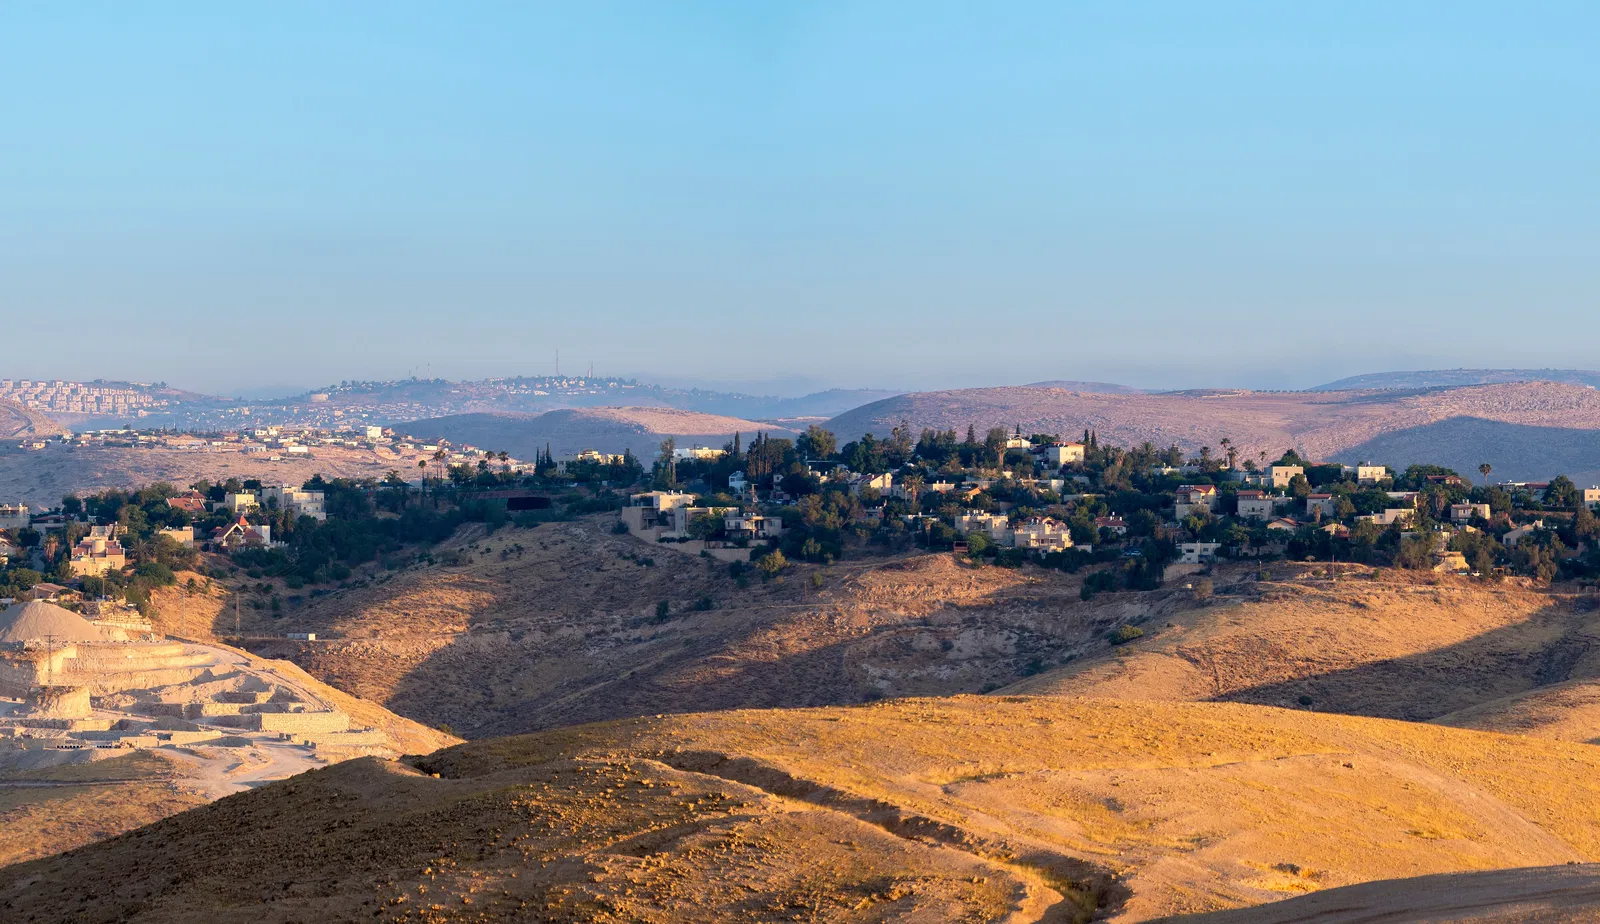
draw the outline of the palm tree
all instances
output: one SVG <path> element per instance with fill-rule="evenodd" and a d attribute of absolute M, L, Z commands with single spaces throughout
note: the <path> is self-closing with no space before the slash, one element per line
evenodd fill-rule
<path fill-rule="evenodd" d="M 920 513 L 920 508 L 917 503 L 919 494 L 924 482 L 924 477 L 920 474 L 909 474 L 903 480 L 903 485 L 910 496 L 913 514 Z"/>
<path fill-rule="evenodd" d="M 1491 471 L 1492 471 L 1492 466 L 1486 462 L 1480 465 L 1478 470 L 1485 480 L 1485 486 L 1488 487 L 1488 478 Z"/>

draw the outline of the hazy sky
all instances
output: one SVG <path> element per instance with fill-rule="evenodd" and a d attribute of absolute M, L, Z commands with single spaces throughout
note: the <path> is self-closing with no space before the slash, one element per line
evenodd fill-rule
<path fill-rule="evenodd" d="M 565 368 L 727 381 L 796 378 L 847 385 L 929 387 L 1082 378 L 1158 387 L 1217 384 L 1297 388 L 1356 372 L 1463 365 L 1600 367 L 1593 357 L 1600 263 L 1600 3 L 1410 3 L 677 3 L 7 3 L 0 15 L 0 376 L 131 377 L 219 391 L 431 372 L 456 377 L 550 372 L 557 347 Z"/>

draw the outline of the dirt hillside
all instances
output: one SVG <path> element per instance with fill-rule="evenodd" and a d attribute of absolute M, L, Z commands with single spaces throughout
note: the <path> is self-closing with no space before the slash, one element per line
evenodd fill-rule
<path fill-rule="evenodd" d="M 19 403 L 8 399 L 0 399 L 0 438 L 10 438 L 26 436 L 48 436 L 67 433 L 67 429 L 63 427 L 44 414 L 30 409 Z"/>
<path fill-rule="evenodd" d="M 0 870 L 0 914 L 37 922 L 374 920 L 397 921 L 885 921 L 1071 921 L 1099 912 L 1122 921 L 1243 906 L 1376 879 L 1590 861 L 1600 855 L 1600 751 L 1581 745 L 1432 726 L 1218 703 L 1174 704 L 1003 697 L 961 697 L 794 711 L 747 711 L 633 720 L 467 744 L 408 766 L 363 759 L 312 772 L 65 855 Z"/>
<path fill-rule="evenodd" d="M 0 502 L 24 502 L 44 509 L 59 504 L 64 493 L 90 493 L 109 488 L 135 488 L 162 481 L 184 487 L 202 478 L 219 482 L 230 478 L 259 479 L 268 484 L 302 484 L 318 472 L 327 477 L 383 478 L 387 472 L 396 468 L 409 477 L 416 472 L 416 456 L 403 456 L 385 449 L 367 450 L 320 446 L 310 458 L 286 456 L 273 463 L 265 453 L 209 453 L 165 448 L 71 447 L 52 445 L 41 451 L 0 451 Z"/>
<path fill-rule="evenodd" d="M 1135 642 L 1021 681 L 1005 692 L 1147 700 L 1221 700 L 1449 724 L 1586 742 L 1600 735 L 1600 597 L 1547 592 L 1512 582 L 1490 584 L 1458 576 L 1415 576 L 1391 571 L 1374 580 L 1369 570 L 1347 570 L 1336 583 L 1323 579 L 1321 570 L 1280 564 L 1273 580 L 1258 581 L 1252 568 L 1218 569 L 1216 597 L 1141 625 L 1147 635 Z"/>
<path fill-rule="evenodd" d="M 836 564 L 792 566 L 779 583 L 731 579 L 727 565 L 611 533 L 611 517 L 595 516 L 576 522 L 494 533 L 466 532 L 434 553 L 435 564 L 410 567 L 284 610 L 280 619 L 245 609 L 244 632 L 305 628 L 327 638 L 314 643 L 251 643 L 255 652 L 294 660 L 328 683 L 431 725 L 446 724 L 467 738 L 516 733 L 587 721 L 709 709 L 849 704 L 880 697 L 984 692 L 1108 646 L 1103 633 L 1123 621 L 1181 605 L 1188 595 L 1174 590 L 1080 601 L 1080 578 L 1042 569 L 972 568 L 944 555 L 910 554 Z M 450 553 L 471 559 L 456 565 L 441 564 Z M 220 620 L 231 631 L 232 612 L 221 612 Z"/>

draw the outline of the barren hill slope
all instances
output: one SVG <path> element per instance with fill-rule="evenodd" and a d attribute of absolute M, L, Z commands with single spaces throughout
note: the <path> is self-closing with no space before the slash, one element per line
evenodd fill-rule
<path fill-rule="evenodd" d="M 1512 583 L 1491 584 L 1455 577 L 1414 578 L 1395 572 L 1375 581 L 1368 571 L 1347 571 L 1337 583 L 1314 577 L 1303 566 L 1275 565 L 1276 580 L 1259 582 L 1241 566 L 1218 573 L 1219 594 L 1205 603 L 1143 625 L 1148 635 L 1133 644 L 1021 681 L 1007 692 L 1125 698 L 1132 700 L 1222 700 L 1449 724 L 1583 741 L 1600 736 L 1600 598 L 1554 594 Z"/>
<path fill-rule="evenodd" d="M 0 438 L 10 438 L 26 436 L 49 436 L 70 432 L 45 415 L 30 409 L 17 402 L 6 399 L 0 399 Z"/>
<path fill-rule="evenodd" d="M 794 711 L 745 711 L 610 723 L 469 744 L 405 765 L 362 759 L 274 784 L 64 855 L 0 870 L 0 916 L 37 922 L 378 921 L 1072 921 L 1098 912 L 1124 921 L 1255 904 L 1374 879 L 1585 861 L 1600 855 L 1600 752 L 1587 746 L 1380 720 L 1292 712 L 1234 704 L 1147 704 L 1005 697 L 961 697 Z"/>
<path fill-rule="evenodd" d="M 389 470 L 415 472 L 415 457 L 406 458 L 387 450 L 374 451 L 320 446 L 310 458 L 287 456 L 273 462 L 266 453 L 206 453 L 163 448 L 79 447 L 67 448 L 53 445 L 44 450 L 0 452 L 0 502 L 23 502 L 42 507 L 59 504 L 63 494 L 92 492 L 112 488 L 134 488 L 161 481 L 184 487 L 202 478 L 220 481 L 228 478 L 259 479 L 267 483 L 301 484 L 315 476 L 382 479 Z"/>
<path fill-rule="evenodd" d="M 971 568 L 945 555 L 910 554 L 821 566 L 796 564 L 780 583 L 734 582 L 727 565 L 611 533 L 609 515 L 532 529 L 464 532 L 434 559 L 460 552 L 470 563 L 415 566 L 306 603 L 282 618 L 329 638 L 315 643 L 259 642 L 254 650 L 292 659 L 327 682 L 430 724 L 445 723 L 468 738 L 520 732 L 585 721 L 704 709 L 856 703 L 871 697 L 976 692 L 998 687 L 1072 657 L 1106 648 L 1102 633 L 1125 619 L 1174 606 L 1178 591 L 1106 597 L 1087 605 L 1079 599 L 1080 578 L 1042 569 Z M 245 633 L 283 630 L 268 614 L 245 610 Z M 231 632 L 231 613 L 219 616 Z"/>
<path fill-rule="evenodd" d="M 748 437 L 759 430 L 777 436 L 792 436 L 794 431 L 773 424 L 720 415 L 663 407 L 600 407 L 556 410 L 540 414 L 467 414 L 421 420 L 395 425 L 418 437 L 446 439 L 495 451 L 505 451 L 520 458 L 530 458 L 548 445 L 556 456 L 572 456 L 588 448 L 615 454 L 629 449 L 645 460 L 655 455 L 657 444 L 669 436 L 676 438 L 682 448 L 694 444 L 720 447 L 737 432 Z"/>
<path fill-rule="evenodd" d="M 869 431 L 883 436 L 904 419 L 914 428 L 1021 427 L 1023 431 L 1071 435 L 1094 429 L 1102 441 L 1121 445 L 1174 444 L 1191 451 L 1229 436 L 1247 459 L 1265 451 L 1273 459 L 1290 446 L 1313 458 L 1351 462 L 1370 458 L 1398 467 L 1421 462 L 1441 463 L 1469 473 L 1487 460 L 1498 476 L 1529 481 L 1564 472 L 1583 482 L 1600 477 L 1600 391 L 1577 385 L 1529 382 L 1432 390 L 1262 393 L 1239 390 L 1156 394 L 1103 394 L 1057 388 L 1015 387 L 915 393 L 875 402 L 834 418 L 828 425 L 843 441 Z"/>

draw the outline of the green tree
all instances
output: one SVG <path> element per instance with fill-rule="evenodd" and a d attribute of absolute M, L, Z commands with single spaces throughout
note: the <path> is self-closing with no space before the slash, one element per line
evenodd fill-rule
<path fill-rule="evenodd" d="M 660 453 L 656 466 L 655 480 L 657 489 L 670 490 L 677 487 L 675 439 L 670 436 L 659 445 Z"/>
<path fill-rule="evenodd" d="M 1558 475 L 1550 482 L 1543 495 L 1543 501 L 1546 506 L 1555 507 L 1575 507 L 1579 504 L 1580 495 L 1574 483 L 1566 475 Z"/>
<path fill-rule="evenodd" d="M 797 439 L 796 447 L 803 458 L 810 460 L 826 460 L 831 458 L 838 449 L 835 434 L 813 423 Z"/>

